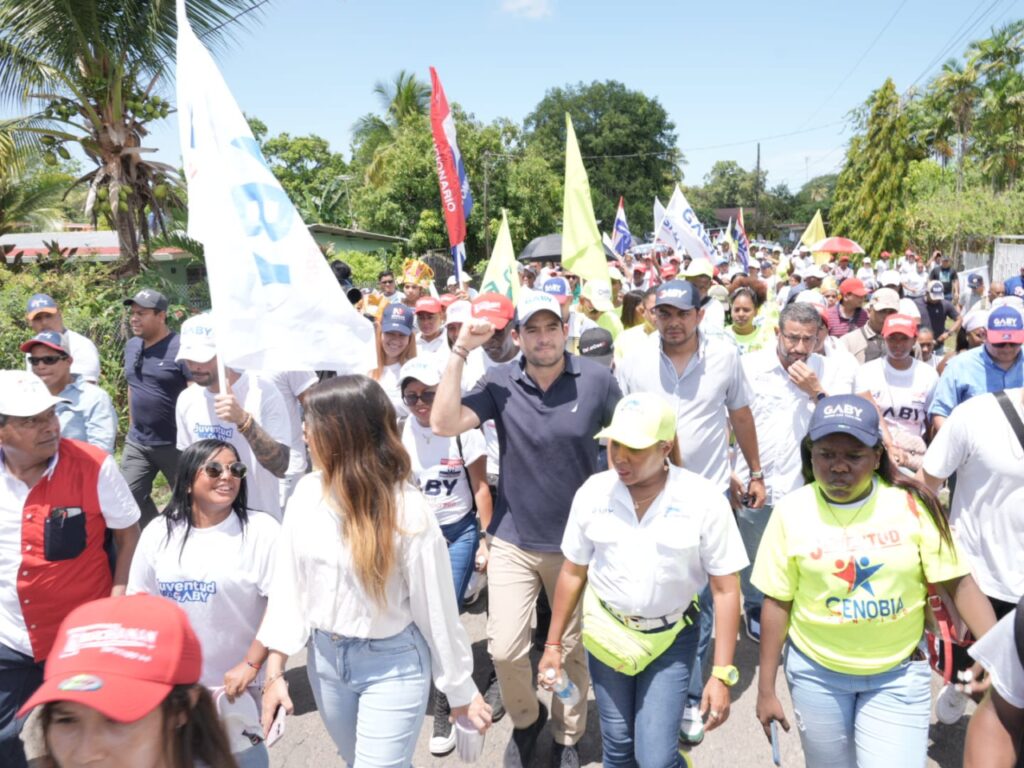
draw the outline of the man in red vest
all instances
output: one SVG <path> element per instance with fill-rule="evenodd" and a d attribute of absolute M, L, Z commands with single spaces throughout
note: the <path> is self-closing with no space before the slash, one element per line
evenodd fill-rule
<path fill-rule="evenodd" d="M 61 402 L 36 375 L 23 371 L 0 370 L 0 766 L 18 768 L 27 764 L 18 734 L 22 725 L 15 715 L 42 681 L 43 666 L 61 622 L 74 607 L 105 596 L 123 594 L 131 560 L 139 535 L 139 509 L 113 458 L 102 450 L 81 441 L 62 439 L 55 405 Z M 113 573 L 104 545 L 107 531 L 111 530 L 117 554 Z"/>

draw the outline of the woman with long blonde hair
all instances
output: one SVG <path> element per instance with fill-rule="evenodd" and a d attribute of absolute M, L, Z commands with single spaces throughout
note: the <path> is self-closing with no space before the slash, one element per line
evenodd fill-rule
<path fill-rule="evenodd" d="M 409 457 L 402 445 L 393 406 L 381 386 L 365 376 L 340 376 L 311 388 L 305 403 L 305 434 L 315 470 L 297 485 L 283 523 L 267 612 L 258 637 L 270 651 L 263 700 L 263 726 L 268 731 L 279 707 L 293 711 L 283 673 L 288 657 L 308 645 L 307 671 L 319 712 L 344 761 L 351 766 L 409 766 L 423 719 L 431 681 L 450 699 L 453 718 L 464 714 L 482 731 L 490 725 L 490 711 L 472 680 L 473 662 L 468 638 L 459 620 L 445 539 L 422 494 L 411 482 Z"/>

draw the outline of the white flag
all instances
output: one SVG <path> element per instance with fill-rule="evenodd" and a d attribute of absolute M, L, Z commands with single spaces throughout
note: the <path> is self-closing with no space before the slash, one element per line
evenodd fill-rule
<path fill-rule="evenodd" d="M 662 221 L 665 214 L 665 208 L 656 195 L 653 208 L 654 224 L 654 231 L 656 234 L 660 230 Z"/>
<path fill-rule="evenodd" d="M 709 235 L 691 207 L 677 184 L 665 212 L 665 219 L 671 220 L 671 228 L 680 244 L 684 247 L 692 258 L 704 257 L 709 259 L 713 265 L 716 260 L 716 251 Z"/>
<path fill-rule="evenodd" d="M 224 364 L 235 369 L 354 371 L 367 356 L 374 329 L 351 305 L 291 201 L 269 169 L 244 118 L 213 59 L 187 22 L 184 0 L 177 0 L 177 103 L 181 145 L 188 190 L 188 235 L 203 244 L 212 306 L 217 323 L 218 353 Z"/>

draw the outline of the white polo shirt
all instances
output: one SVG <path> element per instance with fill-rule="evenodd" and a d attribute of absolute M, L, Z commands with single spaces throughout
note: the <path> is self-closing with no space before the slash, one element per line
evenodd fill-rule
<path fill-rule="evenodd" d="M 282 518 L 279 479 L 259 463 L 246 438 L 239 432 L 238 425 L 220 420 L 215 413 L 213 393 L 206 387 L 192 386 L 181 392 L 176 403 L 177 447 L 180 451 L 201 439 L 216 438 L 231 443 L 249 470 L 246 477 L 248 494 L 247 505 L 250 509 L 268 512 L 278 520 Z M 260 427 L 276 441 L 286 446 L 290 445 L 290 427 L 285 402 L 272 382 L 244 373 L 230 388 L 244 410 L 251 414 Z"/>
<path fill-rule="evenodd" d="M 426 354 L 436 354 L 447 348 L 447 338 L 443 326 L 440 332 L 433 340 L 425 340 L 421 333 L 416 333 L 415 342 L 418 356 Z"/>
<path fill-rule="evenodd" d="M 1024 568 L 1021 564 L 1024 544 L 1024 451 L 993 394 L 981 394 L 955 407 L 935 437 L 923 460 L 923 470 L 931 476 L 944 479 L 956 472 L 957 480 L 950 506 L 950 522 L 963 549 L 970 558 L 974 577 L 984 594 L 1009 602 L 1016 602 L 1024 592 Z M 1022 415 L 1021 388 L 1006 390 L 1018 414 Z"/>
<path fill-rule="evenodd" d="M 768 495 L 765 503 L 770 504 L 804 484 L 800 451 L 800 445 L 807 432 L 816 403 L 793 383 L 779 360 L 777 346 L 750 353 L 742 357 L 742 365 L 754 394 L 751 409 L 755 420 L 761 465 Z M 825 378 L 826 360 L 820 355 L 811 353 L 806 363 L 822 383 Z M 740 451 L 736 461 L 736 471 L 746 484 L 749 479 L 749 468 Z"/>
<path fill-rule="evenodd" d="M 33 652 L 18 595 L 18 571 L 22 561 L 22 512 L 32 489 L 8 471 L 0 448 L 0 645 L 30 656 Z M 109 456 L 101 463 L 97 480 L 97 494 L 102 514 L 108 529 L 125 529 L 138 522 L 140 516 L 139 509 L 113 457 Z M 43 477 L 51 477 L 60 459 L 58 452 L 50 461 Z"/>
<path fill-rule="evenodd" d="M 564 556 L 577 565 L 589 566 L 588 580 L 601 600 L 625 615 L 655 619 L 684 609 L 708 583 L 708 577 L 736 573 L 749 564 L 730 506 L 715 484 L 692 472 L 672 466 L 666 487 L 638 521 L 631 496 L 613 469 L 592 475 L 575 494 L 561 545 Z"/>
<path fill-rule="evenodd" d="M 933 367 L 916 359 L 911 358 L 911 366 L 905 370 L 895 369 L 885 357 L 867 362 L 858 370 L 854 388 L 856 393 L 869 392 L 879 408 L 888 427 L 892 430 L 899 430 L 923 438 L 927 427 L 927 416 L 938 380 L 938 375 Z"/>
<path fill-rule="evenodd" d="M 677 374 L 674 365 L 661 348 L 660 335 L 657 331 L 640 343 L 617 364 L 616 373 L 623 395 L 638 392 L 653 392 L 665 398 L 677 413 L 677 431 L 684 467 L 713 481 L 723 494 L 728 488 L 730 469 L 728 459 L 728 412 L 750 405 L 753 394 L 742 367 L 738 350 L 734 343 L 724 338 L 709 338 L 699 329 L 698 348 L 681 376 Z"/>
<path fill-rule="evenodd" d="M 1015 611 L 1005 616 L 988 632 L 969 648 L 970 655 L 982 664 L 990 674 L 993 686 L 1008 703 L 1019 709 L 1024 709 L 1024 668 L 1017 652 L 1015 638 Z"/>

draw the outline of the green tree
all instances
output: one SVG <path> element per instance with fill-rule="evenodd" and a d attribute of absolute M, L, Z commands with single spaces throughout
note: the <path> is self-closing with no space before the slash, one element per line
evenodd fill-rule
<path fill-rule="evenodd" d="M 833 233 L 854 239 L 871 255 L 883 250 L 897 251 L 905 245 L 905 211 L 908 195 L 906 179 L 909 165 L 909 123 L 890 78 L 869 99 L 869 113 L 864 133 L 854 136 L 848 149 L 844 166 L 837 180 L 835 198 L 831 217 Z"/>
<path fill-rule="evenodd" d="M 645 222 L 650 219 L 653 200 L 657 195 L 665 200 L 682 176 L 680 165 L 684 160 L 676 145 L 675 126 L 658 100 L 615 81 L 595 82 L 550 89 L 524 121 L 527 144 L 536 146 L 558 175 L 564 175 L 565 133 L 565 112 L 570 114 L 589 178 L 595 213 L 603 230 L 610 231 L 620 196 L 624 197 L 630 222 Z"/>
<path fill-rule="evenodd" d="M 829 220 L 835 194 L 838 174 L 827 174 L 812 178 L 801 187 L 800 191 L 796 194 L 792 214 L 793 220 L 799 222 L 810 221 L 816 211 L 820 209 L 825 220 Z"/>
<path fill-rule="evenodd" d="M 351 178 L 348 165 L 341 154 L 333 152 L 325 139 L 315 135 L 293 137 L 285 132 L 269 138 L 266 125 L 256 118 L 249 117 L 248 122 L 270 168 L 307 223 L 323 223 L 341 226 L 353 226 L 349 195 Z"/>
<path fill-rule="evenodd" d="M 75 0 L 0 0 L 0 98 L 29 111 L 17 124 L 22 132 L 38 137 L 38 143 L 47 148 L 46 159 L 53 164 L 70 156 L 65 143 L 77 143 L 95 166 L 78 181 L 88 186 L 87 217 L 104 217 L 117 232 L 125 272 L 135 274 L 140 267 L 139 256 L 149 237 L 148 213 L 153 213 L 159 228 L 169 206 L 181 203 L 173 187 L 175 168 L 144 159 L 144 142 L 150 122 L 168 116 L 171 106 L 155 92 L 174 59 L 176 30 L 175 5 L 163 0 Z M 250 8 L 250 0 L 195 0 L 189 3 L 189 18 L 197 34 L 209 44 L 223 40 L 233 16 Z"/>
<path fill-rule="evenodd" d="M 976 105 L 980 96 L 978 85 L 979 73 L 973 62 L 968 62 L 966 66 L 952 58 L 944 64 L 941 73 L 932 81 L 931 86 L 939 112 L 940 124 L 943 128 L 939 135 L 947 140 L 955 135 L 957 142 L 957 179 L 956 190 L 958 194 L 963 188 L 964 164 L 966 160 L 974 120 Z"/>
<path fill-rule="evenodd" d="M 362 169 L 367 182 L 376 185 L 382 184 L 387 155 L 396 145 L 398 131 L 408 123 L 415 123 L 428 113 L 430 93 L 430 86 L 416 77 L 414 73 L 401 70 L 391 82 L 377 81 L 373 90 L 381 103 L 383 115 L 370 113 L 358 119 L 353 129 L 353 164 Z"/>
<path fill-rule="evenodd" d="M 30 155 L 15 162 L 0 165 L 0 235 L 18 231 L 51 231 L 58 228 L 67 217 L 64 208 L 64 194 L 75 178 L 73 172 L 76 164 L 67 160 L 64 164 L 69 168 L 53 168 L 43 163 L 39 157 Z"/>

